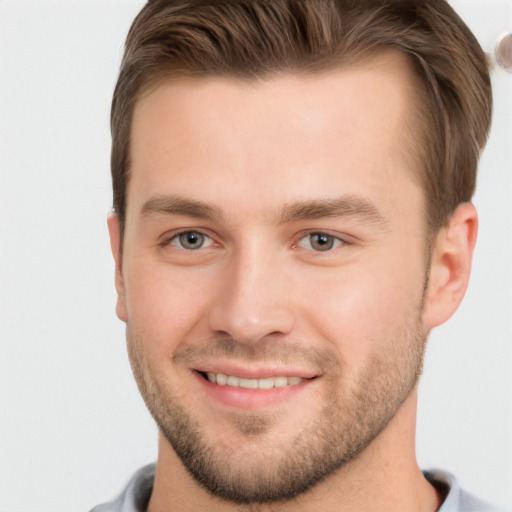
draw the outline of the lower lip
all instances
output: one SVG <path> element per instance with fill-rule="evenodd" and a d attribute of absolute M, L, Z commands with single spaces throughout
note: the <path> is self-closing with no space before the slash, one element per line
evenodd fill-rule
<path fill-rule="evenodd" d="M 259 409 L 266 408 L 276 404 L 281 404 L 296 397 L 299 394 L 303 393 L 305 389 L 313 386 L 316 379 L 305 380 L 299 384 L 265 390 L 241 388 L 239 387 L 218 385 L 210 382 L 197 372 L 193 373 L 208 396 L 218 402 L 231 408 L 246 410 Z"/>

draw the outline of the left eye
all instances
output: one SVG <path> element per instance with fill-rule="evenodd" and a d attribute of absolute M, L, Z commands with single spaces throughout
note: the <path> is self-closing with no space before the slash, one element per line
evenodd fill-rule
<path fill-rule="evenodd" d="M 206 235 L 200 232 L 194 231 L 189 231 L 187 232 L 183 232 L 173 237 L 170 242 L 174 246 L 186 250 L 195 250 L 203 248 L 205 245 L 209 245 L 212 241 L 212 239 Z"/>
<path fill-rule="evenodd" d="M 341 239 L 325 233 L 319 232 L 314 233 L 310 233 L 301 239 L 299 243 L 300 247 L 307 249 L 316 251 L 321 252 L 326 252 L 340 246 L 344 243 Z"/>

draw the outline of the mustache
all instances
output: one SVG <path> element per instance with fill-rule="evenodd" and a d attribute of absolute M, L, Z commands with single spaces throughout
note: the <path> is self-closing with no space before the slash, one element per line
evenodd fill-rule
<path fill-rule="evenodd" d="M 191 367 L 198 361 L 202 361 L 210 359 L 221 359 L 245 363 L 279 363 L 285 365 L 305 365 L 309 368 L 313 368 L 322 372 L 329 371 L 342 366 L 339 356 L 332 351 L 325 347 L 314 347 L 301 343 L 290 341 L 277 341 L 273 339 L 267 339 L 251 345 L 241 343 L 228 336 L 218 336 L 193 344 L 185 344 L 176 351 L 173 357 L 174 365 Z"/>

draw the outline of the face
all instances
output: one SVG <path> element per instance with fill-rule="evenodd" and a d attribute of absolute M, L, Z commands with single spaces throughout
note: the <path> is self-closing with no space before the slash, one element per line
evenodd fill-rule
<path fill-rule="evenodd" d="M 139 388 L 160 429 L 189 472 L 212 493 L 239 502 L 270 501 L 295 497 L 357 457 L 386 426 L 414 387 L 421 368 L 426 336 L 422 313 L 426 279 L 427 253 L 423 194 L 409 167 L 405 119 L 411 107 L 408 69 L 399 57 L 390 53 L 362 66 L 333 71 L 320 76 L 284 76 L 265 82 L 239 83 L 222 78 L 180 79 L 164 83 L 138 101 L 133 120 L 131 167 L 122 257 L 118 261 L 118 315 L 126 322 L 129 354 Z M 116 239 L 116 220 L 111 218 L 111 236 Z"/>

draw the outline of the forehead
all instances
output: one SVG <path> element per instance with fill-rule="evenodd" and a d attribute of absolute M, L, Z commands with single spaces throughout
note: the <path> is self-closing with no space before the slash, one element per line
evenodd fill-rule
<path fill-rule="evenodd" d="M 282 74 L 270 80 L 243 82 L 221 77 L 194 78 L 188 77 L 168 79 L 141 97 L 135 108 L 132 127 L 131 176 L 128 188 L 128 210 L 142 207 L 142 201 L 156 195 L 184 195 L 209 202 L 220 201 L 228 188 L 233 190 L 234 205 L 242 210 L 251 204 L 250 197 L 260 194 L 258 206 L 329 195 L 330 191 L 353 195 L 367 189 L 368 194 L 387 195 L 382 186 L 401 180 L 412 181 L 412 173 L 407 172 L 409 161 L 405 119 L 412 108 L 411 73 L 407 60 L 396 52 L 385 52 L 358 65 L 314 75 Z"/>

